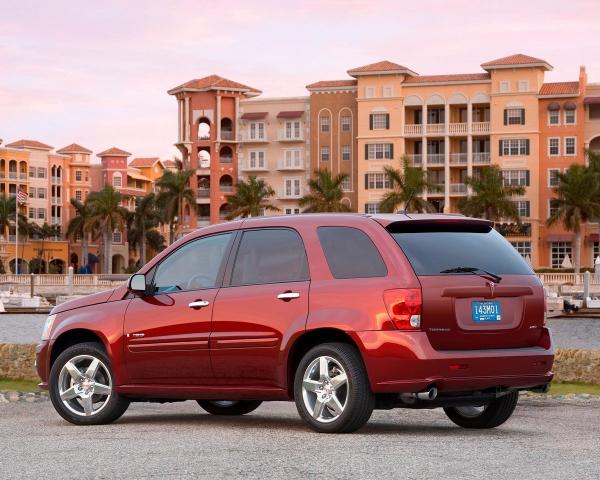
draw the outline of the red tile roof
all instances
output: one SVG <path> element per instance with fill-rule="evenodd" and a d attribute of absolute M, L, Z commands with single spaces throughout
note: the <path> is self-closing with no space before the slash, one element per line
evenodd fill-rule
<path fill-rule="evenodd" d="M 246 120 L 253 120 L 265 118 L 268 114 L 268 112 L 246 112 L 248 113 L 244 113 L 241 117 L 241 119 Z"/>
<path fill-rule="evenodd" d="M 437 75 L 427 75 L 408 77 L 404 80 L 404 83 L 436 83 L 449 82 L 489 80 L 491 75 L 488 73 L 469 73 L 467 74 L 459 74 Z"/>
<path fill-rule="evenodd" d="M 25 148 L 27 147 L 35 149 L 47 150 L 51 150 L 54 148 L 39 141 L 24 139 L 19 140 L 6 145 L 6 147 L 19 148 Z"/>
<path fill-rule="evenodd" d="M 398 72 L 407 73 L 411 75 L 417 75 L 406 67 L 386 60 L 366 65 L 354 68 L 348 71 L 347 73 L 352 76 L 368 74 L 384 73 L 391 73 Z"/>
<path fill-rule="evenodd" d="M 86 148 L 75 143 L 73 143 L 69 145 L 60 149 L 61 150 L 57 150 L 57 153 L 61 154 L 72 153 L 81 153 L 90 154 L 93 152 L 92 151 Z"/>
<path fill-rule="evenodd" d="M 544 96 L 559 95 L 579 95 L 579 82 L 575 81 L 576 82 L 564 82 L 544 83 L 541 88 L 539 94 Z"/>
<path fill-rule="evenodd" d="M 278 113 L 277 118 L 289 118 L 289 119 L 302 117 L 304 113 L 304 111 L 300 110 L 302 111 L 282 111 Z"/>
<path fill-rule="evenodd" d="M 553 68 L 545 60 L 522 54 L 514 54 L 509 56 L 501 58 L 486 62 L 480 65 L 485 69 L 485 67 L 501 66 L 524 65 L 540 65 L 545 66 L 549 69 Z"/>
<path fill-rule="evenodd" d="M 109 156 L 129 156 L 132 154 L 116 147 L 113 147 L 97 154 L 98 157 Z"/>
<path fill-rule="evenodd" d="M 161 162 L 165 168 L 177 168 L 179 163 L 173 160 L 168 159 L 166 160 L 162 160 Z"/>
<path fill-rule="evenodd" d="M 134 158 L 129 164 L 129 166 L 136 167 L 152 167 L 156 162 L 160 162 L 158 157 L 145 157 L 147 158 L 137 157 L 139 158 Z"/>
<path fill-rule="evenodd" d="M 194 79 L 176 87 L 168 91 L 169 94 L 177 93 L 177 91 L 188 89 L 203 90 L 219 89 L 224 90 L 231 89 L 235 89 L 258 94 L 263 93 L 259 90 L 248 86 L 213 74 L 199 79 Z"/>
<path fill-rule="evenodd" d="M 308 89 L 330 88 L 343 87 L 353 87 L 357 85 L 357 79 L 347 79 L 343 80 L 329 80 L 319 81 L 305 86 Z"/>

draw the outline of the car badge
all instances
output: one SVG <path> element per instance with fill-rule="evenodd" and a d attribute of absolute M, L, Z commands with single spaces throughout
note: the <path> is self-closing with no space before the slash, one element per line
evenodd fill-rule
<path fill-rule="evenodd" d="M 488 286 L 490 287 L 491 295 L 492 298 L 494 295 L 495 283 L 490 281 L 489 283 L 488 281 Z"/>

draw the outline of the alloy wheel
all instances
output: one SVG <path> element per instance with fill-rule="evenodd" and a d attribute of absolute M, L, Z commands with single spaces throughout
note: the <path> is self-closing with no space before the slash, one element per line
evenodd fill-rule
<path fill-rule="evenodd" d="M 461 415 L 466 418 L 475 418 L 480 416 L 485 410 L 487 406 L 467 406 L 455 407 L 456 411 Z"/>
<path fill-rule="evenodd" d="M 304 404 L 313 419 L 323 423 L 329 423 L 335 421 L 344 411 L 348 398 L 348 379 L 346 373 L 340 363 L 332 357 L 326 356 L 320 356 L 313 360 L 307 367 L 303 376 L 302 393 Z"/>

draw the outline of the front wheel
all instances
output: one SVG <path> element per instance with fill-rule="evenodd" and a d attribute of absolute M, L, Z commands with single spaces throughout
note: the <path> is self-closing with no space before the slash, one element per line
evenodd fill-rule
<path fill-rule="evenodd" d="M 233 416 L 238 415 L 243 415 L 251 412 L 257 409 L 261 405 L 262 401 L 241 401 L 229 400 L 196 400 L 200 407 L 209 413 L 215 415 L 229 415 Z"/>
<path fill-rule="evenodd" d="M 313 430 L 326 433 L 345 433 L 354 431 L 362 427 L 369 419 L 373 410 L 375 397 L 371 391 L 366 371 L 359 352 L 351 345 L 340 343 L 327 343 L 315 347 L 305 354 L 298 366 L 295 374 L 294 391 L 295 402 L 300 415 Z"/>
<path fill-rule="evenodd" d="M 481 406 L 448 407 L 443 410 L 451 421 L 464 428 L 485 429 L 497 427 L 507 421 L 513 413 L 518 401 L 519 392 L 512 392 Z"/>

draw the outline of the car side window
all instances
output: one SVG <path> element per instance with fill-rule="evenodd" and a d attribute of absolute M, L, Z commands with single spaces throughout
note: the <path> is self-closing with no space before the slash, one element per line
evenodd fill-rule
<path fill-rule="evenodd" d="M 379 251 L 370 238 L 361 230 L 350 227 L 318 227 L 317 232 L 330 270 L 334 278 L 339 279 L 381 277 L 387 276 L 387 269 Z"/>
<path fill-rule="evenodd" d="M 210 236 L 191 241 L 178 249 L 161 262 L 157 268 L 153 283 L 155 293 L 171 293 L 181 291 L 205 289 L 217 287 L 219 275 L 224 258 L 234 234 L 232 232 Z"/>
<path fill-rule="evenodd" d="M 242 236 L 231 277 L 231 285 L 235 286 L 304 281 L 309 279 L 309 272 L 307 259 L 302 239 L 296 231 L 289 229 L 259 229 L 245 231 Z"/>

